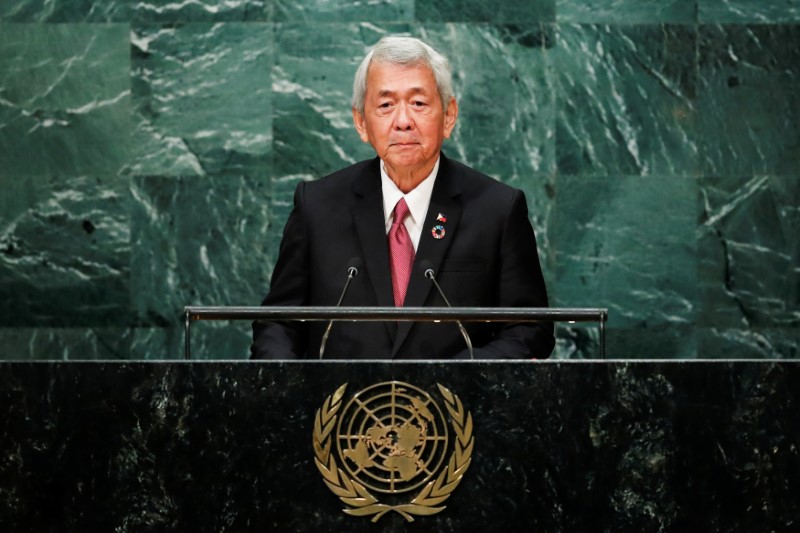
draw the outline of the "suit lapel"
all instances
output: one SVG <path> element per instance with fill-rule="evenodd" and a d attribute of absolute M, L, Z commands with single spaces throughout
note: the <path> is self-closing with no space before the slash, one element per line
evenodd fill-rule
<path fill-rule="evenodd" d="M 425 270 L 432 269 L 437 273 L 457 231 L 462 212 L 461 204 L 455 199 L 461 192 L 457 180 L 453 175 L 447 160 L 442 154 L 440 165 L 419 243 L 405 300 L 405 307 L 422 307 L 431 291 L 434 290 L 433 283 L 424 276 Z M 392 357 L 396 355 L 413 326 L 414 322 L 399 322 L 392 352 Z M 441 226 L 444 230 L 443 234 L 437 227 L 437 234 L 443 237 L 436 239 L 433 234 L 435 226 Z M 391 282 L 388 291 L 391 295 Z M 447 221 L 439 220 L 440 216 Z"/>
<path fill-rule="evenodd" d="M 353 189 L 357 197 L 356 203 L 352 210 L 353 221 L 360 243 L 363 258 L 376 298 L 378 306 L 389 307 L 394 305 L 390 271 L 388 245 L 386 236 L 380 173 L 379 166 L 379 159 L 375 158 L 355 183 Z M 390 336 L 394 337 L 395 322 L 384 322 Z"/>

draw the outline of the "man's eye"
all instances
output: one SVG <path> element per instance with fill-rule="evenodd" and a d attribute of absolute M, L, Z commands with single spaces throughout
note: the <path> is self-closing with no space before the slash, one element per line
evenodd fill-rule
<path fill-rule="evenodd" d="M 379 103 L 379 108 L 388 108 L 392 105 L 391 104 L 390 102 L 384 102 L 380 104 Z"/>

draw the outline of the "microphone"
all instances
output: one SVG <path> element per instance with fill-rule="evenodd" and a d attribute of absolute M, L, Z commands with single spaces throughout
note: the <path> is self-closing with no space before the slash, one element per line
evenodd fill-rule
<path fill-rule="evenodd" d="M 440 295 L 448 307 L 452 308 L 452 306 L 446 297 L 443 291 L 437 281 L 435 275 L 435 271 L 431 268 L 427 268 L 424 272 L 424 276 L 430 280 L 431 280 Z M 474 354 L 471 340 L 461 321 L 456 321 L 460 331 L 466 343 L 471 360 L 474 360 Z"/>
<path fill-rule="evenodd" d="M 340 307 L 352 279 L 358 275 L 359 269 L 363 263 L 360 257 L 355 257 L 348 260 L 347 278 L 337 303 L 335 307 Z M 330 320 L 322 336 L 319 354 L 320 361 L 323 357 L 327 341 L 333 324 L 333 320 Z"/>

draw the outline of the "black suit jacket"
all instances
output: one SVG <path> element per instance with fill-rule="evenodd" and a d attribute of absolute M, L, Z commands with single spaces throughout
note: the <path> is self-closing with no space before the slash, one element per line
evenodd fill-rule
<path fill-rule="evenodd" d="M 448 300 L 454 306 L 547 307 L 547 297 L 535 241 L 523 193 L 441 155 L 440 165 L 416 254 L 405 302 L 405 306 L 446 306 L 423 271 L 432 267 Z M 293 209 L 285 227 L 269 293 L 261 305 L 290 306 L 335 306 L 347 278 L 347 268 L 355 260 L 363 265 L 344 298 L 343 306 L 393 306 L 387 237 L 385 232 L 379 158 L 353 165 L 314 182 L 301 182 L 296 189 Z M 370 322 L 336 322 L 333 326 L 326 346 L 325 359 L 428 359 L 469 357 L 456 323 Z M 554 347 L 553 323 L 465 324 L 475 347 L 475 359 L 547 358 Z M 325 322 L 257 322 L 253 324 L 252 358 L 317 358 Z M 444 227 L 444 238 L 433 238 L 432 229 L 439 224 Z M 441 215 L 447 222 L 436 220 Z"/>

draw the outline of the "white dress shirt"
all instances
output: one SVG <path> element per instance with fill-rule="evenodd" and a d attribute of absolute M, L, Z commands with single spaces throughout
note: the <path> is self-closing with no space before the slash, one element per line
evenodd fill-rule
<path fill-rule="evenodd" d="M 432 171 L 418 186 L 405 195 L 396 185 L 387 174 L 382 159 L 380 164 L 386 233 L 388 234 L 392 224 L 392 214 L 397 203 L 401 198 L 405 198 L 409 211 L 409 215 L 404 222 L 416 252 L 420 240 L 426 215 L 428 210 L 440 161 L 437 159 Z"/>

